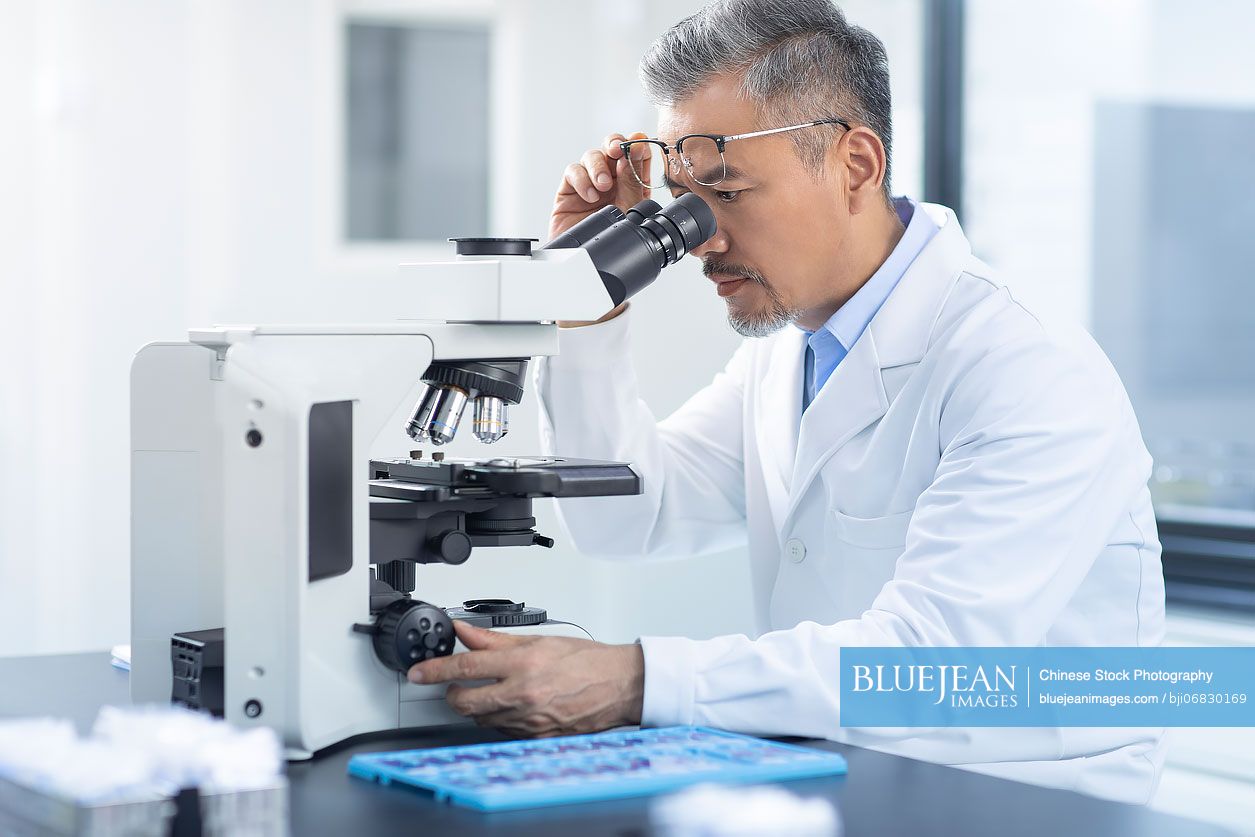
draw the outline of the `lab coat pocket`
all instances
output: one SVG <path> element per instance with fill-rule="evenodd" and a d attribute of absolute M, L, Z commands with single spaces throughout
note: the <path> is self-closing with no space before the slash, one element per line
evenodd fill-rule
<path fill-rule="evenodd" d="M 831 510 L 832 535 L 839 540 L 854 546 L 871 549 L 904 548 L 906 536 L 913 510 L 872 518 L 858 518 L 836 510 Z"/>
<path fill-rule="evenodd" d="M 824 584 L 836 608 L 836 619 L 858 618 L 870 607 L 885 584 L 892 579 L 897 562 L 903 551 L 912 511 L 874 518 L 858 518 L 830 509 L 826 527 L 828 553 L 822 572 Z"/>

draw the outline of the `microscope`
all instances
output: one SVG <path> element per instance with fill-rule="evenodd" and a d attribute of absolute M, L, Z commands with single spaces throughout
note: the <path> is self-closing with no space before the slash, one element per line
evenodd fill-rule
<path fill-rule="evenodd" d="M 542 456 L 453 459 L 417 446 L 440 448 L 453 440 L 467 417 L 477 440 L 492 445 L 509 431 L 509 408 L 521 401 L 529 359 L 558 353 L 557 320 L 593 320 L 650 284 L 660 271 L 715 234 L 715 216 L 699 197 L 687 193 L 664 208 L 648 200 L 625 212 L 607 206 L 534 252 L 531 239 L 459 238 L 451 261 L 408 265 L 355 303 L 380 306 L 371 324 L 322 323 L 224 326 L 191 330 L 186 341 L 148 344 L 136 354 L 131 371 L 132 699 L 137 702 L 176 702 L 218 713 L 239 727 L 268 726 L 280 734 L 290 758 L 299 759 L 357 734 L 463 722 L 444 702 L 444 686 L 410 684 L 404 674 L 415 662 L 460 651 L 451 619 L 514 632 L 588 636 L 576 626 L 549 618 L 544 610 L 505 600 L 473 600 L 448 609 L 415 598 L 418 564 L 467 562 L 476 547 L 553 545 L 536 530 L 531 504 L 535 498 L 639 494 L 641 481 L 629 464 Z M 403 424 L 416 449 L 372 460 L 370 448 L 406 403 L 416 404 Z M 430 319 L 397 320 L 397 311 L 432 314 Z"/>

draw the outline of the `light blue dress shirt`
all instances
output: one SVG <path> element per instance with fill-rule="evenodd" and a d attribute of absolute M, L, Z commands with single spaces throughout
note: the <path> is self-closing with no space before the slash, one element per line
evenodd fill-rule
<path fill-rule="evenodd" d="M 805 380 L 803 390 L 803 411 L 807 408 L 864 331 L 907 270 L 938 229 L 926 212 L 918 211 L 915 203 L 904 197 L 894 199 L 894 207 L 906 228 L 902 237 L 887 259 L 856 293 L 832 315 L 820 330 L 813 332 L 803 330 L 807 335 L 807 347 L 805 351 Z"/>

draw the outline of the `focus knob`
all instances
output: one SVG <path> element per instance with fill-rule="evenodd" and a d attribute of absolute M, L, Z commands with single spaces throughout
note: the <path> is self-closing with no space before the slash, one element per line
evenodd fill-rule
<path fill-rule="evenodd" d="M 455 636 L 452 622 L 443 609 L 424 602 L 410 599 L 401 599 L 386 607 L 379 616 L 373 638 L 374 649 L 381 662 L 390 669 L 405 672 L 413 665 L 424 660 L 451 654 L 454 646 Z"/>
<path fill-rule="evenodd" d="M 445 563 L 455 565 L 464 563 L 470 556 L 472 548 L 472 541 L 466 532 L 459 530 L 451 530 L 429 540 L 428 545 L 431 552 L 437 556 Z"/>

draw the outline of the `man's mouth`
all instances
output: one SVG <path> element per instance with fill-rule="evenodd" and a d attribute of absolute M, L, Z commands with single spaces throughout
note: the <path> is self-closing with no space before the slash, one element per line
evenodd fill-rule
<path fill-rule="evenodd" d="M 750 268 L 740 265 L 710 261 L 703 264 L 703 272 L 711 281 L 715 282 L 719 296 L 725 298 L 733 296 L 749 283 L 765 284 Z"/>
<path fill-rule="evenodd" d="M 711 276 L 712 280 L 716 282 L 719 296 L 726 297 L 733 295 L 741 288 L 751 280 L 747 277 L 736 277 L 718 278 Z"/>
<path fill-rule="evenodd" d="M 721 297 L 733 296 L 746 285 L 761 285 L 769 290 L 766 279 L 749 265 L 740 265 L 732 261 L 719 261 L 712 259 L 702 262 L 702 271 L 709 280 L 713 282 Z"/>

